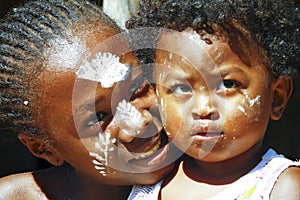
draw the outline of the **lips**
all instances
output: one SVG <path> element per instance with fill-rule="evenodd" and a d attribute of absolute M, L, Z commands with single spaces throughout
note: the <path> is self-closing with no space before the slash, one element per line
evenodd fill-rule
<path fill-rule="evenodd" d="M 191 135 L 194 141 L 198 143 L 199 142 L 204 143 L 202 142 L 209 141 L 215 141 L 215 142 L 219 140 L 222 137 L 223 133 L 224 132 L 218 131 L 211 131 L 209 132 L 198 132 L 194 133 Z"/>
<path fill-rule="evenodd" d="M 210 120 L 200 120 L 195 123 L 194 122 L 191 126 L 192 131 L 191 132 L 191 136 L 199 136 L 207 138 L 214 137 L 218 137 L 222 135 L 223 134 L 222 129 L 222 124 L 219 122 L 213 122 Z"/>
<path fill-rule="evenodd" d="M 218 137 L 222 135 L 223 133 L 219 131 L 215 132 L 200 132 L 192 134 L 192 136 L 196 136 L 209 137 Z"/>
<path fill-rule="evenodd" d="M 162 164 L 163 162 L 166 158 L 169 150 L 169 146 L 167 144 L 165 137 L 161 137 L 161 140 L 149 151 L 145 153 L 142 153 L 138 155 L 129 161 L 130 164 L 134 164 L 140 166 L 155 166 Z"/>

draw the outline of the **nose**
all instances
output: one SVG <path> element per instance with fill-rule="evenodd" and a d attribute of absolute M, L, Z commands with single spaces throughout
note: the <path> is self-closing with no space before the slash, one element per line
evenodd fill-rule
<path fill-rule="evenodd" d="M 132 106 L 133 106 L 141 113 L 140 120 L 144 122 L 142 124 L 139 128 L 139 130 L 135 131 L 134 132 L 129 134 L 121 130 L 120 129 L 119 138 L 120 142 L 127 143 L 132 142 L 135 138 L 140 137 L 144 137 L 146 136 L 142 136 L 147 130 L 148 125 L 152 123 L 153 119 L 152 112 L 154 110 L 156 110 L 154 104 L 155 106 L 155 100 L 156 98 L 155 91 L 154 87 L 150 84 L 148 83 L 144 83 L 142 87 L 140 87 L 134 95 L 134 99 L 130 102 Z"/>
<path fill-rule="evenodd" d="M 220 115 L 218 111 L 214 105 L 213 104 L 213 100 L 209 93 L 207 91 L 207 93 L 199 95 L 198 96 L 196 100 L 194 102 L 194 108 L 192 112 L 192 116 L 194 120 L 216 120 L 220 118 Z"/>

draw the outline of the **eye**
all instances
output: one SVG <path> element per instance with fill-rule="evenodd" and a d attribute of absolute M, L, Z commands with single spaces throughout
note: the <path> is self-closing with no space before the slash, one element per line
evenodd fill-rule
<path fill-rule="evenodd" d="M 109 113 L 107 113 L 103 111 L 99 111 L 101 112 L 98 112 L 94 115 L 93 115 L 86 121 L 85 126 L 88 127 L 95 126 L 95 125 L 99 124 L 105 120 L 108 114 Z"/>
<path fill-rule="evenodd" d="M 223 80 L 223 82 L 219 85 L 218 90 L 225 90 L 237 88 L 241 88 L 240 82 L 239 84 L 237 81 L 229 80 Z"/>
<path fill-rule="evenodd" d="M 190 94 L 192 93 L 192 89 L 189 85 L 181 84 L 177 84 L 179 85 L 172 86 L 170 90 L 172 91 L 170 92 L 180 95 L 186 94 Z"/>

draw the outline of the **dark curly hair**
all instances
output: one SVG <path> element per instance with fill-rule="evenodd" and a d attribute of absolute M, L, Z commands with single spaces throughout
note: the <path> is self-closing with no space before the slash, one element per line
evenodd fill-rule
<path fill-rule="evenodd" d="M 299 65 L 299 32 L 300 24 L 299 10 L 292 0 L 184 0 L 141 0 L 139 9 L 136 16 L 127 21 L 126 26 L 129 29 L 145 27 L 161 27 L 171 29 L 178 31 L 182 31 L 189 27 L 198 32 L 204 31 L 210 34 L 216 33 L 214 24 L 222 28 L 225 34 L 230 34 L 230 30 L 225 27 L 235 21 L 250 32 L 252 38 L 256 40 L 264 52 L 266 52 L 268 65 L 276 77 L 283 76 L 293 77 L 297 72 Z"/>
<path fill-rule="evenodd" d="M 72 28 L 73 25 L 82 21 L 90 21 L 93 19 L 102 22 L 104 30 L 106 25 L 117 32 L 121 31 L 114 22 L 106 15 L 101 11 L 101 7 L 86 0 L 38 0 L 28 2 L 21 6 L 10 11 L 0 24 L 0 104 L 0 130 L 9 129 L 16 133 L 24 132 L 37 135 L 40 134 L 40 130 L 37 130 L 33 115 L 32 107 L 30 105 L 30 93 L 27 86 L 37 73 L 42 70 L 43 55 L 42 50 L 49 45 L 48 41 L 54 38 L 60 37 L 69 40 L 71 36 L 65 33 Z"/>

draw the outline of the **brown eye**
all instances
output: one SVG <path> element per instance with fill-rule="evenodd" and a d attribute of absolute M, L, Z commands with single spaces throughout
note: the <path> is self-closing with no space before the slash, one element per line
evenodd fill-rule
<path fill-rule="evenodd" d="M 240 88 L 241 86 L 237 81 L 229 80 L 224 80 L 220 85 L 218 89 L 220 90 L 224 90 L 234 88 Z"/>
<path fill-rule="evenodd" d="M 102 111 L 98 112 L 94 115 L 89 118 L 86 122 L 85 125 L 86 127 L 90 127 L 98 124 L 105 120 L 108 114 L 109 113 L 103 112 L 105 111 Z"/>

